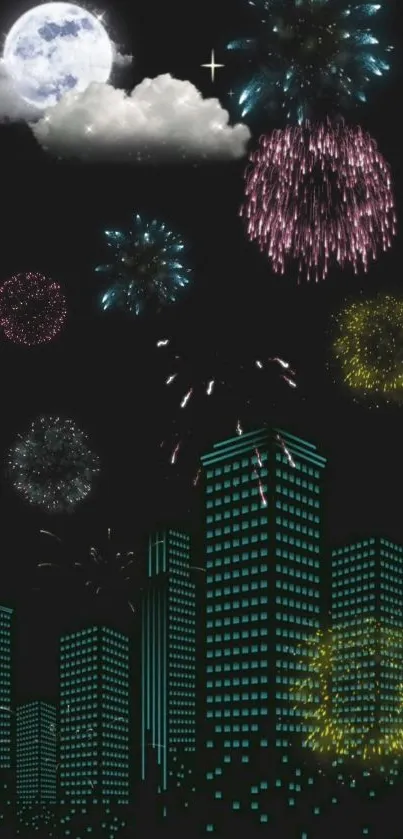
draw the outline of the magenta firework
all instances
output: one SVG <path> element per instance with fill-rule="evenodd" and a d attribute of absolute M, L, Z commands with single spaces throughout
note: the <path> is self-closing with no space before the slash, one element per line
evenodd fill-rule
<path fill-rule="evenodd" d="M 246 184 L 245 202 L 239 213 L 247 220 L 247 233 L 251 241 L 257 241 L 261 251 L 266 254 L 276 273 L 284 273 L 289 261 L 297 261 L 299 277 L 318 280 L 327 276 L 330 265 L 334 262 L 343 267 L 350 264 L 356 274 L 361 267 L 366 272 L 370 261 L 375 259 L 379 250 L 388 250 L 396 231 L 396 219 L 390 169 L 378 149 L 375 141 L 359 127 L 349 127 L 341 120 L 336 123 L 330 121 L 286 128 L 261 137 L 258 149 L 250 156 L 250 165 L 245 175 Z"/>

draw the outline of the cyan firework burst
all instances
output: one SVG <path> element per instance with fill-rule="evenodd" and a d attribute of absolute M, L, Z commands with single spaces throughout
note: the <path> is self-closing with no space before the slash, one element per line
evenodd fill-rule
<path fill-rule="evenodd" d="M 144 222 L 138 214 L 134 216 L 132 229 L 125 231 L 105 231 L 106 242 L 111 251 L 111 260 L 106 264 L 99 265 L 95 270 L 105 274 L 111 284 L 103 295 L 101 301 L 102 309 L 107 310 L 113 308 L 125 309 L 131 313 L 137 315 L 150 305 L 157 309 L 169 304 L 175 303 L 183 290 L 189 284 L 190 270 L 181 262 L 180 255 L 184 250 L 185 244 L 181 237 L 169 230 L 165 224 L 155 220 L 150 223 Z"/>
<path fill-rule="evenodd" d="M 259 105 L 275 109 L 280 106 L 288 119 L 297 118 L 299 122 L 315 114 L 319 101 L 329 97 L 337 108 L 366 101 L 366 90 L 374 77 L 381 76 L 389 70 L 387 55 L 393 47 L 382 47 L 373 30 L 373 21 L 382 7 L 381 3 L 366 3 L 344 0 L 247 0 L 257 11 L 260 18 L 260 33 L 257 37 L 234 40 L 227 45 L 227 49 L 244 51 L 255 63 L 257 71 L 242 92 L 239 100 L 243 117 Z"/>

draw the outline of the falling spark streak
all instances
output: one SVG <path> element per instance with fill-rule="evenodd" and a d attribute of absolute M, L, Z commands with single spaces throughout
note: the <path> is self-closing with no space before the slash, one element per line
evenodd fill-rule
<path fill-rule="evenodd" d="M 190 569 L 202 571 L 202 572 L 206 573 L 206 569 L 202 567 L 198 566 L 190 566 Z"/>
<path fill-rule="evenodd" d="M 15 715 L 15 713 L 11 708 L 4 706 L 0 706 L 0 710 L 6 711 L 10 713 Z"/>
<path fill-rule="evenodd" d="M 265 507 L 267 507 L 267 500 L 264 492 L 262 483 L 260 479 L 258 481 L 258 485 L 260 497 L 263 505 Z"/>
<path fill-rule="evenodd" d="M 48 536 L 55 539 L 56 540 L 61 543 L 62 541 L 58 536 L 51 532 L 47 530 L 41 528 L 40 533 Z"/>
<path fill-rule="evenodd" d="M 211 395 L 213 391 L 215 382 L 215 380 L 212 380 L 208 382 L 208 383 L 206 391 L 207 395 Z"/>
<path fill-rule="evenodd" d="M 284 452 L 287 458 L 290 465 L 294 468 L 296 467 L 296 465 L 289 451 L 285 445 L 284 448 Z"/>
<path fill-rule="evenodd" d="M 190 388 L 188 392 L 186 393 L 181 402 L 180 405 L 181 408 L 185 408 L 188 402 L 191 397 L 193 392 L 193 388 Z"/>
<path fill-rule="evenodd" d="M 160 339 L 159 341 L 158 339 L 156 346 L 158 347 L 167 346 L 169 343 L 169 339 Z"/>
<path fill-rule="evenodd" d="M 283 369 L 288 369 L 292 375 L 295 375 L 295 371 L 291 370 L 290 364 L 286 361 L 279 357 L 273 357 L 268 360 L 274 363 L 278 363 Z"/>
<path fill-rule="evenodd" d="M 255 469 L 254 471 L 254 476 L 258 483 L 259 492 L 262 503 L 265 508 L 267 505 L 267 500 L 264 492 L 262 483 L 258 473 Z M 255 452 L 258 462 L 259 466 L 261 469 L 263 465 L 261 460 L 260 453 L 256 447 Z M 239 436 L 243 435 L 243 430 L 240 424 L 240 422 L 238 419 L 237 427 L 236 429 Z"/>
<path fill-rule="evenodd" d="M 168 376 L 168 378 L 166 380 L 166 385 L 170 385 L 176 378 L 177 377 L 177 373 L 175 373 Z"/>
<path fill-rule="evenodd" d="M 258 449 L 256 447 L 255 452 L 255 453 L 258 463 L 259 467 L 262 468 L 263 468 L 263 465 L 260 454 Z"/>
<path fill-rule="evenodd" d="M 290 387 L 296 388 L 297 386 L 296 382 L 284 375 L 282 377 Z"/>
<path fill-rule="evenodd" d="M 282 437 L 278 434 L 276 438 L 279 441 L 283 451 L 288 461 L 289 465 L 296 469 L 296 465 Z"/>
<path fill-rule="evenodd" d="M 256 367 L 260 368 L 258 369 L 263 369 L 263 365 L 261 361 L 257 360 L 255 362 Z"/>
<path fill-rule="evenodd" d="M 176 463 L 177 457 L 179 450 L 180 446 L 180 442 L 178 443 L 177 443 L 172 453 L 171 458 L 171 465 L 173 465 Z"/>
<path fill-rule="evenodd" d="M 200 476 L 201 470 L 200 468 L 199 468 L 196 474 L 194 479 L 193 480 L 193 486 L 195 486 L 198 484 Z"/>
<path fill-rule="evenodd" d="M 56 563 L 46 562 L 42 562 L 37 564 L 37 567 L 58 567 Z"/>

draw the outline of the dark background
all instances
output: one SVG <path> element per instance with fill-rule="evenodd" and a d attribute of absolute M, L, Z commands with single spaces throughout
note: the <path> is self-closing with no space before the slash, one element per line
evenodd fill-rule
<path fill-rule="evenodd" d="M 90 499 L 69 516 L 49 517 L 22 503 L 3 476 L 1 487 L 1 542 L 0 601 L 17 607 L 17 701 L 57 696 L 57 645 L 59 632 L 96 619 L 112 619 L 129 630 L 130 618 L 119 603 L 97 600 L 56 572 L 36 571 L 38 561 L 52 558 L 59 546 L 38 536 L 40 527 L 52 530 L 67 540 L 63 563 L 83 553 L 86 545 L 103 543 L 109 525 L 123 547 L 138 547 L 149 527 L 171 521 L 200 530 L 201 497 L 192 484 L 199 454 L 220 438 L 234 435 L 237 417 L 242 417 L 245 430 L 269 422 L 282 423 L 288 430 L 313 441 L 329 460 L 326 503 L 326 534 L 329 545 L 357 534 L 383 533 L 399 541 L 403 539 L 401 475 L 403 460 L 403 409 L 396 405 L 370 409 L 366 403 L 355 404 L 330 369 L 331 317 L 346 298 L 383 290 L 400 292 L 402 241 L 400 230 L 391 252 L 380 257 L 367 276 L 334 270 L 323 283 L 298 286 L 294 268 L 277 278 L 255 246 L 247 242 L 237 213 L 242 200 L 245 160 L 230 164 L 136 168 L 75 165 L 52 160 L 44 154 L 25 125 L 0 126 L 2 217 L 0 248 L 0 282 L 17 271 L 36 270 L 51 273 L 65 288 L 70 312 L 66 329 L 54 343 L 40 349 L 21 349 L 3 340 L 0 344 L 1 397 L 0 452 L 4 463 L 15 436 L 39 413 L 59 413 L 72 417 L 87 431 L 102 460 L 102 475 Z M 255 16 L 241 0 L 184 4 L 118 2 L 105 8 L 107 29 L 122 51 L 134 54 L 134 66 L 116 75 L 116 84 L 130 88 L 144 77 L 167 72 L 195 83 L 205 97 L 218 96 L 237 122 L 236 97 L 229 94 L 245 81 L 245 72 L 223 48 L 230 39 L 255 30 Z M 187 261 L 193 269 L 193 282 L 182 304 L 157 317 L 133 318 L 102 313 L 97 305 L 102 285 L 93 268 L 104 257 L 102 230 L 126 225 L 133 211 L 166 221 L 188 241 Z M 371 132 L 392 167 L 399 220 L 402 189 L 401 13 L 392 2 L 385 4 L 385 39 L 392 38 L 396 46 L 393 71 L 372 88 L 371 106 L 346 116 Z M 186 358 L 185 379 L 191 384 L 211 374 L 232 379 L 232 392 L 206 401 L 196 396 L 186 413 L 177 409 L 182 391 L 166 391 L 163 382 L 170 370 L 169 355 L 155 348 L 157 337 L 171 337 Z M 275 366 L 266 375 L 240 373 L 238 390 L 236 368 L 276 354 L 288 360 L 296 371 L 297 390 L 288 389 Z M 3 33 L 29 6 L 24 2 L 1 11 Z M 249 120 L 255 143 L 260 133 L 282 126 L 261 115 L 259 120 Z M 214 85 L 202 64 L 209 62 L 212 47 L 220 64 Z M 169 466 L 171 448 L 179 437 L 183 442 L 176 467 Z"/>

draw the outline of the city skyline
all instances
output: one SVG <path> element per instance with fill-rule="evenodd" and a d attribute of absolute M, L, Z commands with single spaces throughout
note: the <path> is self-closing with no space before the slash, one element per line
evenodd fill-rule
<path fill-rule="evenodd" d="M 278 427 L 260 429 L 217 442 L 202 461 L 203 525 L 206 564 L 198 597 L 206 606 L 196 611 L 196 587 L 191 576 L 195 558 L 190 535 L 173 528 L 152 531 L 144 547 L 144 584 L 138 621 L 127 635 L 113 627 L 113 621 L 64 633 L 59 638 L 60 694 L 57 708 L 37 699 L 16 708 L 16 774 L 20 817 L 30 823 L 29 806 L 42 805 L 42 824 L 57 780 L 61 825 L 66 835 L 75 827 L 69 808 L 121 805 L 121 827 L 127 824 L 124 811 L 141 785 L 153 796 L 163 822 L 202 798 L 205 833 L 219 833 L 247 817 L 252 827 L 274 822 L 279 830 L 308 800 L 315 814 L 325 816 L 321 771 L 327 773 L 331 765 L 315 753 L 315 716 L 301 700 L 312 663 L 308 645 L 319 630 L 338 630 L 339 669 L 344 667 L 343 639 L 345 632 L 350 666 L 364 643 L 375 648 L 362 665 L 370 677 L 378 646 L 380 698 L 371 704 L 380 726 L 378 702 L 387 703 L 385 721 L 397 707 L 389 689 L 398 687 L 399 674 L 394 672 L 387 642 L 363 625 L 370 618 L 384 623 L 388 632 L 401 626 L 389 566 L 401 557 L 403 547 L 377 536 L 324 550 L 325 476 L 328 464 L 315 444 Z M 335 708 L 347 701 L 349 717 L 358 720 L 360 699 L 341 673 L 341 686 L 334 695 Z M 204 668 L 204 700 L 196 704 L 196 637 L 201 636 L 206 658 L 198 663 L 198 680 Z M 341 758 L 338 769 L 329 771 L 329 778 L 351 778 L 351 765 Z M 202 777 L 194 764 L 203 737 L 206 752 Z M 139 657 L 137 701 L 133 706 L 136 673 L 129 674 L 132 657 Z M 399 778 L 399 762 L 393 759 L 384 782 Z M 359 786 L 365 776 L 365 763 L 356 762 L 353 776 Z M 132 735 L 136 739 L 134 775 L 127 759 Z M 11 705 L 2 711 L 10 733 L 14 725 Z M 361 635 L 353 650 L 350 639 L 351 623 Z M 9 655 L 11 610 L 1 608 L 7 624 Z M 52 750 L 58 762 L 41 776 Z M 311 817 L 306 815 L 301 834 L 310 835 Z M 361 562 L 366 556 L 373 565 L 360 575 Z M 196 707 L 203 727 L 196 738 Z M 395 723 L 386 722 L 385 732 L 397 730 Z M 331 578 L 326 572 L 326 559 L 331 556 Z M 11 697 L 11 680 L 5 688 Z M 275 695 L 267 691 L 274 682 Z M 276 789 L 275 805 L 270 791 Z M 372 589 L 380 593 L 373 601 Z"/>

